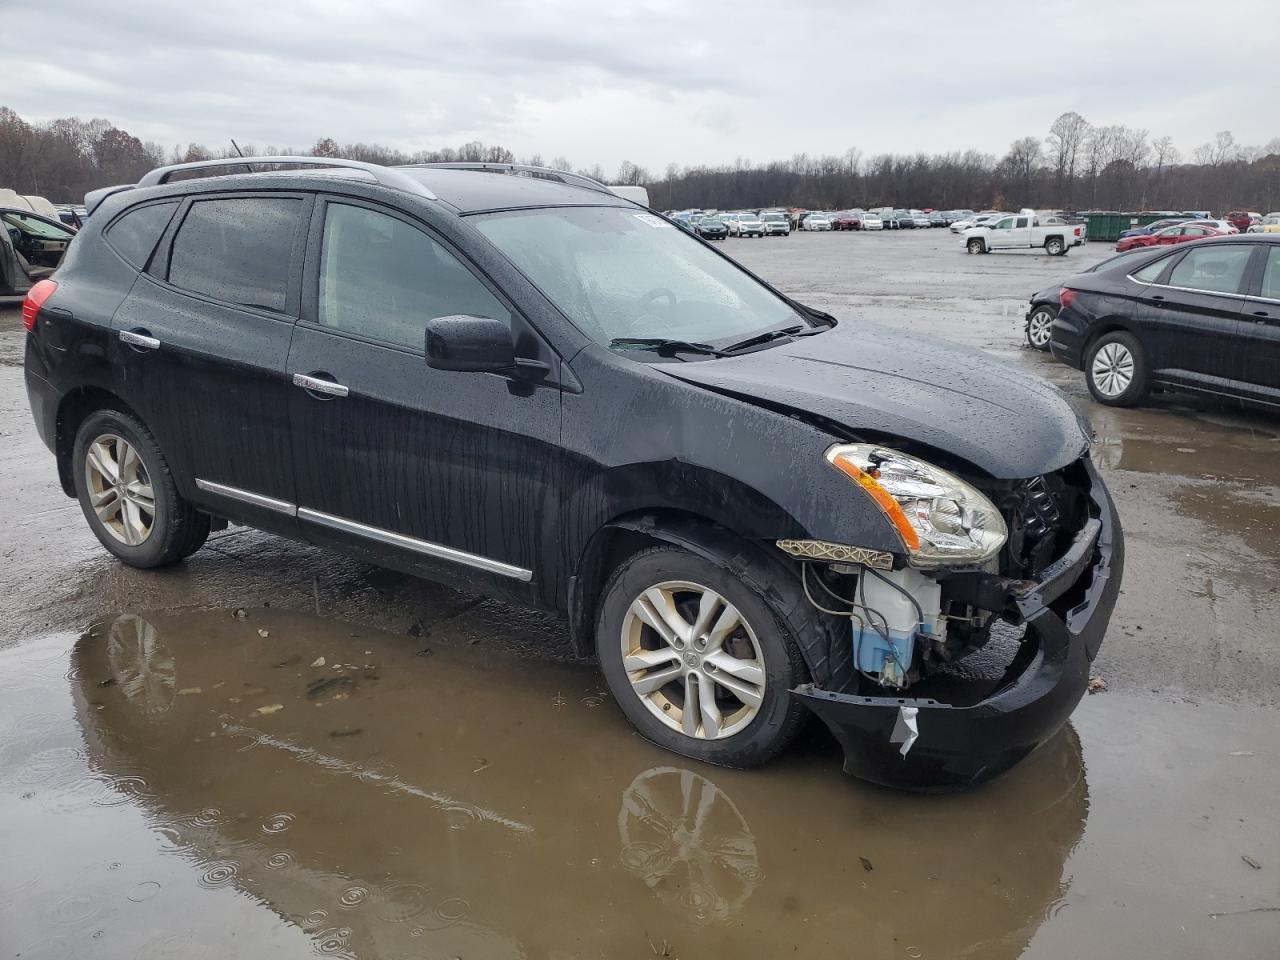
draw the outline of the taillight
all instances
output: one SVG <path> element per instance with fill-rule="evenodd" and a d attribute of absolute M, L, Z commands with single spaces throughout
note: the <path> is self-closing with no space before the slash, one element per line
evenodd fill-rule
<path fill-rule="evenodd" d="M 29 290 L 23 302 L 21 310 L 25 329 L 29 332 L 34 329 L 38 313 L 44 303 L 57 289 L 57 282 L 46 279 L 38 282 Z"/>
<path fill-rule="evenodd" d="M 1077 296 L 1077 291 L 1070 288 L 1063 287 L 1060 291 L 1060 309 L 1064 309 L 1068 307 L 1073 303 Z"/>
<path fill-rule="evenodd" d="M 1074 227 L 1074 236 L 1079 237 L 1081 236 L 1081 227 Z"/>

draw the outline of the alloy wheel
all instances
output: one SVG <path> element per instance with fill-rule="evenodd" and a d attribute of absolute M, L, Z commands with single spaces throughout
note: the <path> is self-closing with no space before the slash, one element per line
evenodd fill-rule
<path fill-rule="evenodd" d="M 1050 311 L 1041 309 L 1034 312 L 1029 319 L 1027 331 L 1028 339 L 1032 346 L 1038 349 L 1044 349 L 1050 341 L 1053 316 Z"/>
<path fill-rule="evenodd" d="M 1091 374 L 1094 384 L 1100 393 L 1109 398 L 1119 397 L 1128 389 L 1133 380 L 1135 365 L 1133 355 L 1123 343 L 1110 342 L 1103 345 L 1096 353 L 1091 368 Z"/>
<path fill-rule="evenodd" d="M 88 446 L 85 461 L 85 478 L 90 502 L 102 526 L 118 541 L 129 546 L 139 546 L 148 539 L 154 526 L 156 512 L 154 491 L 145 465 L 134 446 L 117 434 L 104 434 L 95 438 Z"/>
<path fill-rule="evenodd" d="M 766 685 L 764 658 L 755 632 L 736 607 L 723 596 L 702 585 L 686 581 L 668 581 L 653 585 L 633 600 L 623 620 L 620 638 L 624 670 L 636 696 L 666 727 L 695 739 L 712 740 L 732 736 L 747 726 L 761 709 Z"/>

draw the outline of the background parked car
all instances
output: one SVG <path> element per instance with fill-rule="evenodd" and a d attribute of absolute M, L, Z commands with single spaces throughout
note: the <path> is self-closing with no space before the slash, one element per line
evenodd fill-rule
<path fill-rule="evenodd" d="M 695 228 L 697 235 L 708 240 L 725 240 L 728 235 L 728 228 L 724 220 L 719 215 L 703 215 L 698 221 Z"/>
<path fill-rule="evenodd" d="M 1162 218 L 1146 225 L 1123 231 L 1120 235 L 1120 240 L 1133 236 L 1147 236 L 1171 226 L 1190 221 L 1195 218 L 1185 216 L 1175 216 Z"/>
<path fill-rule="evenodd" d="M 912 227 L 919 229 L 928 229 L 933 225 L 929 215 L 919 211 L 910 211 L 909 216 L 912 221 Z"/>
<path fill-rule="evenodd" d="M 860 225 L 858 229 L 866 231 L 881 231 L 885 228 L 883 220 L 879 214 L 871 212 L 867 212 L 860 215 Z"/>
<path fill-rule="evenodd" d="M 1244 211 L 1231 211 L 1223 218 L 1240 232 L 1245 232 L 1256 222 L 1262 219 L 1260 214 Z"/>
<path fill-rule="evenodd" d="M 54 219 L 39 215 L 26 208 L 0 207 L 0 297 L 16 297 L 24 295 L 34 283 L 49 276 L 60 264 L 71 241 L 75 236 L 75 230 Z"/>
<path fill-rule="evenodd" d="M 764 236 L 788 236 L 791 231 L 790 221 L 785 213 L 777 212 L 765 212 L 759 215 L 764 228 Z"/>
<path fill-rule="evenodd" d="M 861 230 L 860 212 L 851 211 L 839 214 L 832 219 L 831 224 L 832 229 L 838 231 L 842 230 L 849 231 Z"/>
<path fill-rule="evenodd" d="M 732 220 L 728 221 L 731 235 L 742 237 L 761 237 L 765 234 L 762 222 L 756 214 L 747 212 L 742 212 L 732 215 Z"/>
<path fill-rule="evenodd" d="M 1206 217 L 1187 221 L 1187 225 L 1209 226 L 1228 234 L 1234 234 L 1242 232 L 1241 230 L 1228 220 L 1222 219 L 1215 219 Z"/>
<path fill-rule="evenodd" d="M 1140 247 L 1165 246 L 1213 236 L 1227 235 L 1226 231 L 1194 222 L 1185 224 L 1176 224 L 1149 235 L 1138 235 L 1125 237 L 1116 243 L 1116 252 L 1123 252 Z"/>
<path fill-rule="evenodd" d="M 1247 232 L 1252 234 L 1255 233 L 1280 233 L 1280 213 L 1267 214 L 1261 221 L 1250 226 Z"/>
<path fill-rule="evenodd" d="M 819 212 L 813 212 L 805 215 L 802 219 L 800 225 L 800 229 L 805 231 L 814 232 L 821 231 L 823 232 L 832 230 L 832 222 L 830 218 L 827 214 Z"/>
<path fill-rule="evenodd" d="M 1092 273 L 1075 275 L 1063 283 L 1060 312 L 1052 327 L 1050 350 L 1057 359 L 1084 371 L 1091 394 L 1101 403 L 1123 407 L 1140 403 L 1152 389 L 1192 391 L 1280 408 L 1280 235 L 1226 235 L 1200 240 L 1169 250 L 1147 251 L 1149 259 L 1117 260 Z"/>

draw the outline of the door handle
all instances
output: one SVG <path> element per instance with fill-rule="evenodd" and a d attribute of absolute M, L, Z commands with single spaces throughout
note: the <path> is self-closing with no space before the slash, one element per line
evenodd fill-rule
<path fill-rule="evenodd" d="M 118 333 L 119 340 L 140 351 L 149 351 L 158 349 L 161 344 L 160 340 L 151 336 L 144 330 L 123 330 Z"/>
<path fill-rule="evenodd" d="M 302 374 L 293 374 L 292 380 L 293 384 L 302 388 L 312 395 L 323 395 L 322 398 L 333 397 L 347 397 L 349 392 L 348 387 L 326 377 Z"/>

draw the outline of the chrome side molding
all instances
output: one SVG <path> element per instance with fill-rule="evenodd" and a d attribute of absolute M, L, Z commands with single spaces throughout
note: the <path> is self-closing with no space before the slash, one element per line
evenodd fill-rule
<path fill-rule="evenodd" d="M 200 490 L 287 515 L 312 523 L 434 558 L 448 561 L 525 582 L 531 581 L 534 573 L 530 570 L 493 559 L 369 525 L 238 488 L 197 478 L 194 483 Z"/>
<path fill-rule="evenodd" d="M 299 507 L 296 512 L 299 519 L 435 558 L 449 561 L 526 582 L 532 579 L 532 571 L 489 558 L 445 546 L 304 507 Z"/>
<path fill-rule="evenodd" d="M 194 483 L 198 489 L 290 516 L 295 516 L 298 510 L 294 504 L 242 489 L 197 478 Z"/>

